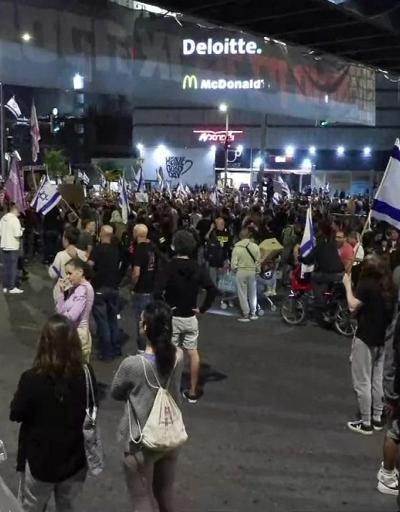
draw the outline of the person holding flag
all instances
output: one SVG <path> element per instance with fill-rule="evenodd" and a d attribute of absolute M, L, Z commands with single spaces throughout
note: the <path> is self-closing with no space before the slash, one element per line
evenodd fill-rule
<path fill-rule="evenodd" d="M 382 419 L 383 407 L 383 383 L 384 349 L 386 331 L 392 321 L 396 296 L 390 270 L 386 262 L 378 256 L 370 256 L 365 260 L 358 285 L 357 290 L 353 293 L 351 277 L 348 273 L 344 274 L 343 281 L 346 291 L 347 302 L 351 312 L 357 315 L 358 326 L 352 346 L 351 359 L 351 367 L 353 387 L 357 400 L 360 418 L 347 423 L 348 428 L 354 432 L 370 436 L 374 430 L 383 430 L 384 424 Z"/>

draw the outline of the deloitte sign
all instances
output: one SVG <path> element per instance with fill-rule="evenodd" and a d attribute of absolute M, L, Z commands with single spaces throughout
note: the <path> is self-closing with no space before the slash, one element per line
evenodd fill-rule
<path fill-rule="evenodd" d="M 255 41 L 247 41 L 242 38 L 238 39 L 232 38 L 226 38 L 222 41 L 209 38 L 205 41 L 201 41 L 197 42 L 192 39 L 183 39 L 183 55 L 187 56 L 194 55 L 251 55 L 262 54 L 262 50 Z"/>

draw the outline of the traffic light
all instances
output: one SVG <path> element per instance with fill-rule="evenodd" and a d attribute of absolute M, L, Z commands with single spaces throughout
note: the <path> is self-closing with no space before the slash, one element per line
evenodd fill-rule
<path fill-rule="evenodd" d="M 58 114 L 56 115 L 52 114 L 50 114 L 50 132 L 53 134 L 55 134 L 59 132 L 61 128 L 61 123 L 59 119 Z"/>

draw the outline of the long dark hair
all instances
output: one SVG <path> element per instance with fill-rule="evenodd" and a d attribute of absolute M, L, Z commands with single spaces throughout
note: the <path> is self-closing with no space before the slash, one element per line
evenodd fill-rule
<path fill-rule="evenodd" d="M 44 373 L 54 377 L 60 377 L 80 374 L 83 367 L 82 349 L 80 339 L 76 328 L 72 322 L 63 315 L 55 314 L 50 317 L 44 325 L 40 335 L 33 367 L 39 373 Z"/>
<path fill-rule="evenodd" d="M 385 258 L 374 255 L 367 256 L 362 264 L 362 269 L 360 279 L 369 278 L 377 281 L 386 304 L 392 306 L 396 297 L 396 290 L 393 282 L 391 269 L 389 263 Z"/>
<path fill-rule="evenodd" d="M 160 375 L 164 377 L 169 376 L 174 367 L 176 354 L 176 347 L 171 343 L 172 333 L 172 312 L 170 307 L 165 303 L 161 301 L 156 301 L 147 305 L 143 314 L 143 323 L 146 330 L 146 334 L 155 353 L 157 369 Z"/>

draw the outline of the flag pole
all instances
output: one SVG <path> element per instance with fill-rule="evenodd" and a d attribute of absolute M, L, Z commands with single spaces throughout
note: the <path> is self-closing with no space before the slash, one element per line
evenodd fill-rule
<path fill-rule="evenodd" d="M 0 153 L 1 165 L 0 169 L 1 175 L 5 180 L 5 149 L 4 145 L 5 139 L 5 135 L 4 130 L 5 132 L 4 111 L 4 101 L 3 82 L 0 81 L 0 130 L 1 134 L 0 147 Z"/>
<path fill-rule="evenodd" d="M 68 202 L 62 197 L 61 200 L 62 203 L 65 204 L 68 209 L 77 216 L 78 220 L 80 218 L 76 211 L 72 208 Z"/>

